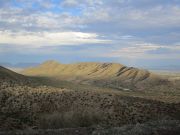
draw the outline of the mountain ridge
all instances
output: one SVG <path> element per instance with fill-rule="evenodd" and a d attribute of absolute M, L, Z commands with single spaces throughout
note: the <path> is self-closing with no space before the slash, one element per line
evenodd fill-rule
<path fill-rule="evenodd" d="M 152 85 L 152 86 L 161 84 L 162 83 L 166 83 L 167 80 L 163 78 L 144 69 L 140 69 L 132 67 L 128 67 L 121 64 L 115 63 L 105 63 L 91 62 L 87 62 L 68 64 L 62 64 L 58 62 L 54 61 L 50 60 L 52 61 L 47 61 L 43 63 L 36 67 L 26 69 L 22 72 L 24 75 L 35 76 L 39 76 L 52 77 L 57 78 L 63 80 L 70 81 L 87 84 L 94 84 L 103 86 L 106 85 L 118 87 L 124 86 L 129 88 L 132 87 L 136 87 L 139 89 L 144 89 L 144 87 Z"/>

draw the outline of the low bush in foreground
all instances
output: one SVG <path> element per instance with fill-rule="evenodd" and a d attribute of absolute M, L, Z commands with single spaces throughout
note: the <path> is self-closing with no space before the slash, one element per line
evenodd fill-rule
<path fill-rule="evenodd" d="M 91 111 L 85 110 L 87 111 L 81 110 L 77 110 L 79 111 L 73 111 L 61 113 L 57 112 L 53 112 L 55 113 L 41 115 L 38 122 L 38 127 L 42 129 L 50 129 L 67 128 L 84 127 L 88 127 L 95 126 L 101 123 L 101 121 L 102 121 L 99 113 Z"/>
<path fill-rule="evenodd" d="M 179 135 L 180 133 L 180 121 L 174 120 L 162 120 L 158 121 L 154 121 L 148 122 L 141 124 L 129 125 L 125 125 L 121 127 L 102 128 L 98 127 L 84 128 L 70 128 L 52 129 L 39 129 L 35 130 L 31 129 L 23 130 L 10 131 L 6 132 L 0 132 L 0 135 Z"/>

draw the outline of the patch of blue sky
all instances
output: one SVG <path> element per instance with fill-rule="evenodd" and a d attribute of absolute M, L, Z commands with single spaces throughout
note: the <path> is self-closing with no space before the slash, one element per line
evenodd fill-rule
<path fill-rule="evenodd" d="M 23 8 L 24 6 L 24 4 L 16 1 L 17 0 L 12 0 L 12 6 L 18 8 Z"/>

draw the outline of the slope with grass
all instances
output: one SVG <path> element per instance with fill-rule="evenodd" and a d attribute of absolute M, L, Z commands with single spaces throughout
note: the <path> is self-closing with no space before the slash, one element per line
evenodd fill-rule
<path fill-rule="evenodd" d="M 58 128 L 69 128 L 84 127 L 95 126 L 99 125 L 103 127 L 109 126 L 112 127 L 117 126 L 121 126 L 126 124 L 130 124 L 143 123 L 152 120 L 164 119 L 169 120 L 173 119 L 178 120 L 180 119 L 180 109 L 179 111 L 180 105 L 179 103 L 168 103 L 147 99 L 135 97 L 133 95 L 129 96 L 121 92 L 108 89 L 100 88 L 93 90 L 95 87 L 90 86 L 84 89 L 87 85 L 81 86 L 81 89 L 78 89 L 79 86 L 74 88 L 74 85 L 68 88 L 52 87 L 54 85 L 41 85 L 40 80 L 38 85 L 31 85 L 21 84 L 17 82 L 19 81 L 26 82 L 30 77 L 20 75 L 10 71 L 2 67 L 1 71 L 1 75 L 4 76 L 8 81 L 4 85 L 0 85 L 0 129 L 18 129 L 35 128 L 51 129 Z M 4 83 L 5 79 L 1 77 L 1 81 Z M 39 79 L 31 78 L 36 81 Z M 62 87 L 69 85 L 68 83 Z"/>
<path fill-rule="evenodd" d="M 2 88 L 2 86 L 13 85 L 20 85 L 20 84 L 22 85 L 31 83 L 30 77 L 27 77 L 23 75 L 19 74 L 8 69 L 1 66 L 0 67 L 0 84 Z"/>
<path fill-rule="evenodd" d="M 109 87 L 113 88 L 120 89 L 124 88 L 124 90 L 137 89 L 144 89 L 155 86 L 160 85 L 168 85 L 171 83 L 166 79 L 165 79 L 146 70 L 134 68 L 132 67 L 127 67 L 123 65 L 115 63 L 87 63 L 65 64 L 61 64 L 55 61 L 48 61 L 36 67 L 32 68 L 25 69 L 22 73 L 26 75 L 35 76 L 37 76 L 52 77 L 57 79 L 69 81 L 84 84 L 91 84 L 99 86 Z"/>
<path fill-rule="evenodd" d="M 1 95 L 0 99 L 0 129 L 11 129 L 38 128 L 48 129 L 85 127 L 101 125 L 102 127 L 110 126 L 108 127 L 121 126 L 126 124 L 130 124 L 143 123 L 152 120 L 158 120 L 165 119 L 169 120 L 174 119 L 179 120 L 180 109 L 180 103 L 167 103 L 139 98 L 132 97 L 128 96 L 124 96 L 117 92 L 99 90 L 95 91 L 80 91 L 65 89 L 55 88 L 47 86 L 48 87 L 40 86 L 36 87 L 22 86 L 18 86 L 14 87 L 6 87 L 6 89 L 1 89 L 0 94 Z"/>
<path fill-rule="evenodd" d="M 17 80 L 18 81 L 22 79 L 23 81 L 24 77 L 24 76 L 15 72 L 12 71 L 8 69 L 1 66 L 0 67 L 0 73 L 1 77 L 0 75 L 0 80 L 4 79 L 15 80 L 13 81 Z"/>

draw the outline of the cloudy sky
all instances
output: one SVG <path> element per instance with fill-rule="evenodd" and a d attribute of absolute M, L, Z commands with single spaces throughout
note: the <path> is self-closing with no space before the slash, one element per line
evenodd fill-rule
<path fill-rule="evenodd" d="M 117 62 L 131 66 L 152 68 L 153 67 L 180 67 L 180 0 L 0 0 L 0 63 L 39 63 L 51 59 L 57 60 L 64 63 L 87 61 L 112 62 Z"/>

